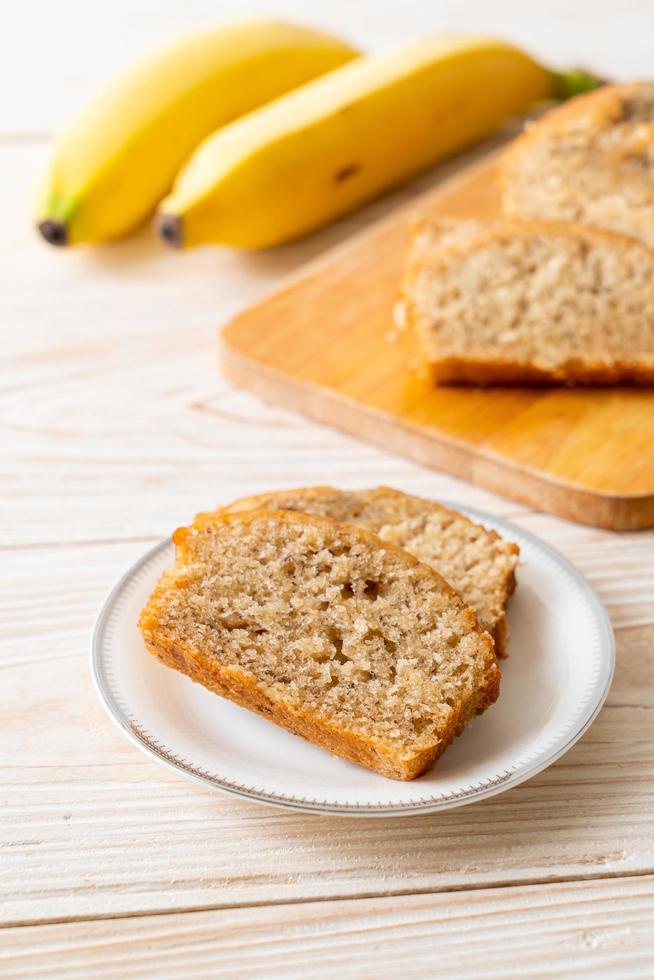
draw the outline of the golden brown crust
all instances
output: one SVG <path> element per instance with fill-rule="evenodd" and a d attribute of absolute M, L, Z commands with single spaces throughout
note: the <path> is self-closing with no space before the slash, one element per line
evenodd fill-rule
<path fill-rule="evenodd" d="M 249 671 L 211 659 L 203 651 L 172 640 L 158 632 L 158 604 L 166 595 L 171 573 L 164 573 L 141 613 L 138 624 L 148 651 L 162 663 L 181 672 L 210 690 L 248 709 L 327 750 L 390 778 L 405 780 L 413 779 L 428 770 L 456 736 L 463 730 L 466 720 L 490 706 L 498 698 L 500 675 L 491 637 L 479 627 L 472 610 L 466 607 L 472 632 L 477 633 L 485 649 L 485 677 L 474 698 L 453 708 L 447 724 L 441 728 L 436 743 L 403 756 L 379 740 L 330 723 L 312 712 L 282 700 L 273 700 Z M 183 563 L 188 554 L 189 539 L 195 531 L 222 524 L 237 523 L 245 526 L 262 518 L 297 524 L 341 526 L 331 518 L 312 516 L 299 512 L 264 511 L 255 510 L 201 515 L 190 528 L 177 528 L 174 534 L 178 562 Z M 437 580 L 441 590 L 460 604 L 459 596 L 440 575 L 397 546 L 384 542 L 370 531 L 347 524 L 348 534 L 398 555 L 422 577 Z"/>
<path fill-rule="evenodd" d="M 261 509 L 266 509 L 268 504 L 274 504 L 276 500 L 297 494 L 312 500 L 322 500 L 325 496 L 336 495 L 340 493 L 337 489 L 328 485 L 318 485 L 311 487 L 299 487 L 280 490 L 240 498 L 217 510 L 221 513 L 233 513 Z M 420 501 L 426 509 L 441 513 L 450 515 L 470 525 L 475 524 L 460 513 L 437 502 L 429 499 L 412 495 L 412 499 Z M 371 499 L 393 496 L 399 501 L 407 498 L 407 494 L 390 487 L 381 486 L 361 491 L 351 491 L 352 494 L 362 494 Z M 501 538 L 496 532 L 484 529 L 488 535 L 496 539 Z M 212 513 L 197 515 L 202 518 L 210 517 Z M 344 495 L 349 492 L 343 491 Z"/>
<path fill-rule="evenodd" d="M 309 487 L 294 487 L 241 497 L 218 509 L 219 513 L 233 513 L 266 508 L 266 504 L 281 496 L 300 494 L 312 498 L 317 499 L 336 491 L 329 485 L 317 485 Z"/>
<path fill-rule="evenodd" d="M 592 364 L 570 361 L 558 366 L 555 370 L 546 371 L 527 364 L 501 359 L 483 361 L 449 357 L 429 365 L 429 370 L 435 383 L 442 384 L 507 385 L 511 386 L 528 385 L 564 386 L 577 385 L 611 386 L 621 384 L 648 386 L 654 384 L 654 368 L 639 367 L 633 364 L 616 364 L 610 368 L 601 364 Z"/>
<path fill-rule="evenodd" d="M 496 656 L 501 659 L 506 659 L 508 655 L 509 628 L 506 609 L 509 599 L 514 592 L 516 587 L 516 580 L 515 567 L 511 571 L 504 584 L 505 590 L 501 600 L 503 608 L 495 623 L 494 627 L 491 633 L 495 646 Z M 519 547 L 511 542 L 513 553 L 517 556 L 519 553 Z"/>
<path fill-rule="evenodd" d="M 160 662 L 184 674 L 213 692 L 239 705 L 252 711 L 314 744 L 350 761 L 364 766 L 386 777 L 401 780 L 412 780 L 428 770 L 463 729 L 468 716 L 480 713 L 497 700 L 499 692 L 499 670 L 489 672 L 486 683 L 468 714 L 461 709 L 453 713 L 449 725 L 441 733 L 438 743 L 401 758 L 388 752 L 385 746 L 377 740 L 331 725 L 323 719 L 283 701 L 273 702 L 256 684 L 248 674 L 233 667 L 223 666 L 208 658 L 199 650 L 185 649 L 178 645 L 146 642 L 147 650 Z"/>

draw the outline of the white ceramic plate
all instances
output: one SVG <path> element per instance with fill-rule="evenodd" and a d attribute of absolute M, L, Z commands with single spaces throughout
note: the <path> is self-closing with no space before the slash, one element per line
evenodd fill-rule
<path fill-rule="evenodd" d="M 612 630 L 604 608 L 582 575 L 555 550 L 516 526 L 469 508 L 459 508 L 472 518 L 520 544 L 519 586 L 510 604 L 510 658 L 502 663 L 501 695 L 496 705 L 469 725 L 431 772 L 412 782 L 395 782 L 333 756 L 250 712 L 220 698 L 179 673 L 158 663 L 145 649 L 136 626 L 137 615 L 162 571 L 173 563 L 173 544 L 167 540 L 146 553 L 119 581 L 102 607 L 94 634 L 92 654 L 95 682 L 108 712 L 131 740 L 158 760 L 211 787 L 269 804 L 300 810 L 355 815 L 403 815 L 447 809 L 485 798 L 521 783 L 550 765 L 576 742 L 596 717 L 611 684 L 615 656 Z"/>

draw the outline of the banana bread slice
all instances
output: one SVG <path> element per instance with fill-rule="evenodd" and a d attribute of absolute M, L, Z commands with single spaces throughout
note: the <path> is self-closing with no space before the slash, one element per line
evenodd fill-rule
<path fill-rule="evenodd" d="M 573 384 L 654 383 L 654 250 L 633 239 L 612 232 L 583 225 L 507 219 L 485 223 L 476 222 L 436 221 L 416 230 L 403 289 L 406 321 L 415 327 L 424 354 L 437 382 L 486 384 L 519 383 Z"/>
<path fill-rule="evenodd" d="M 434 570 L 368 531 L 325 518 L 290 512 L 252 511 L 205 518 L 175 532 L 176 562 L 162 577 L 141 614 L 138 624 L 148 649 L 156 658 L 218 693 L 333 752 L 391 778 L 413 779 L 429 768 L 470 718 L 497 700 L 500 676 L 490 636 L 479 627 L 475 614 Z"/>
<path fill-rule="evenodd" d="M 500 172 L 504 213 L 516 217 L 581 222 L 614 230 L 637 238 L 654 247 L 654 82 L 637 82 L 604 87 L 571 100 L 546 114 L 513 143 L 503 156 Z"/>
<path fill-rule="evenodd" d="M 263 509 L 295 511 L 321 515 L 363 527 L 378 534 L 382 539 L 405 549 L 421 561 L 435 568 L 459 594 L 465 603 L 475 608 L 479 624 L 493 636 L 497 656 L 506 657 L 508 633 L 506 610 L 507 602 L 515 587 L 515 572 L 519 551 L 518 547 L 460 514 L 431 501 L 385 487 L 354 491 L 341 491 L 328 485 L 275 492 L 241 499 L 228 506 L 223 512 Z"/>

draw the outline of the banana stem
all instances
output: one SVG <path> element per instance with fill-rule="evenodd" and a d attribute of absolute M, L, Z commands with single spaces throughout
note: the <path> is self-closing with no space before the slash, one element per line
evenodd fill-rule
<path fill-rule="evenodd" d="M 582 68 L 577 67 L 561 72 L 552 72 L 553 88 L 552 94 L 555 99 L 562 101 L 593 90 L 607 83 L 607 79 L 602 78 Z"/>

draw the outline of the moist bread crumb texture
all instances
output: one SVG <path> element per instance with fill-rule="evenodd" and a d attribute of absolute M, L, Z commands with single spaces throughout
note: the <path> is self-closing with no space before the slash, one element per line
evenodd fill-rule
<path fill-rule="evenodd" d="M 496 532 L 485 529 L 465 517 L 434 502 L 385 487 L 355 491 L 344 491 L 324 486 L 280 491 L 241 499 L 226 508 L 224 512 L 258 509 L 297 511 L 324 516 L 363 527 L 378 534 L 383 540 L 403 548 L 419 560 L 435 568 L 459 594 L 465 603 L 475 609 L 479 623 L 494 638 L 497 656 L 506 656 L 508 633 L 506 613 L 507 602 L 515 587 L 515 572 L 519 551 L 517 545 L 503 540 Z"/>
<path fill-rule="evenodd" d="M 416 328 L 421 347 L 437 381 L 585 383 L 654 382 L 654 250 L 621 235 L 581 225 L 505 219 L 492 222 L 435 221 L 416 230 L 404 285 L 407 320 Z"/>
<path fill-rule="evenodd" d="M 157 658 L 208 687 L 340 755 L 394 778 L 411 779 L 426 770 L 462 729 L 467 719 L 482 711 L 498 697 L 499 672 L 490 636 L 479 628 L 475 614 L 434 570 L 369 532 L 325 518 L 296 513 L 262 510 L 202 518 L 174 534 L 177 553 L 175 567 L 163 576 L 141 614 L 139 625 L 148 648 Z"/>
<path fill-rule="evenodd" d="M 582 222 L 633 236 L 654 247 L 654 82 L 608 86 L 576 98 L 553 110 L 528 129 L 504 154 L 500 171 L 504 213 L 517 217 Z"/>

